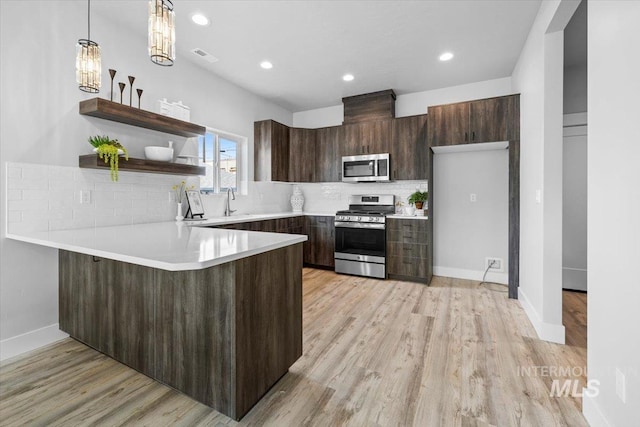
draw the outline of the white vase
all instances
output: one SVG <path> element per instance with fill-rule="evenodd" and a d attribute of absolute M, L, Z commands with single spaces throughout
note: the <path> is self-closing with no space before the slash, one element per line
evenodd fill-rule
<path fill-rule="evenodd" d="M 177 214 L 175 218 L 176 221 L 181 221 L 185 218 L 184 217 L 182 214 L 182 203 L 180 202 L 178 203 L 177 204 Z"/>
<path fill-rule="evenodd" d="M 302 212 L 302 210 L 305 200 L 304 196 L 298 186 L 294 186 L 293 194 L 292 195 L 290 199 L 291 204 L 293 212 Z"/>

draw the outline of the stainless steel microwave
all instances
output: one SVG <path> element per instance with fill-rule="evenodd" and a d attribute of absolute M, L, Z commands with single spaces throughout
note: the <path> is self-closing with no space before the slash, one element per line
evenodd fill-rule
<path fill-rule="evenodd" d="M 346 156 L 342 157 L 342 182 L 361 182 L 390 181 L 390 173 L 389 152 L 382 154 L 374 154 L 366 155 Z"/>

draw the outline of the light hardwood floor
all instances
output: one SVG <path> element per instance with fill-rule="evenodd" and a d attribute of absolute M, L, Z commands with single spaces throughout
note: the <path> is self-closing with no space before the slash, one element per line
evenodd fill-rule
<path fill-rule="evenodd" d="M 0 367 L 0 425 L 158 425 L 384 426 L 522 426 L 586 425 L 579 408 L 581 403 L 576 397 L 550 397 L 551 383 L 556 376 L 535 367 L 584 367 L 585 354 L 580 347 L 556 345 L 539 340 L 519 304 L 494 287 L 479 287 L 477 282 L 435 277 L 431 286 L 397 281 L 383 281 L 339 275 L 326 271 L 304 268 L 304 354 L 252 410 L 238 423 L 143 375 L 71 339 L 66 340 L 4 363 Z M 583 387 L 585 378 L 577 377 Z"/>

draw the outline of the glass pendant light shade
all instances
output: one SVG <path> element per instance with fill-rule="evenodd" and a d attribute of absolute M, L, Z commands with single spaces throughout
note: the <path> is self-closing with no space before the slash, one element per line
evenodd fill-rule
<path fill-rule="evenodd" d="M 91 93 L 98 93 L 101 86 L 101 54 L 99 45 L 90 39 L 90 0 L 88 0 L 87 16 L 88 34 L 86 39 L 79 39 L 76 48 L 76 80 L 80 90 Z"/>
<path fill-rule="evenodd" d="M 87 39 L 80 39 L 76 47 L 76 79 L 80 90 L 91 93 L 98 93 L 101 86 L 101 59 L 100 48 L 97 43 Z"/>
<path fill-rule="evenodd" d="M 149 0 L 149 7 L 148 40 L 148 50 L 151 61 L 159 65 L 165 66 L 169 66 L 173 65 L 175 58 L 175 15 L 173 9 L 173 3 L 169 0 Z"/>

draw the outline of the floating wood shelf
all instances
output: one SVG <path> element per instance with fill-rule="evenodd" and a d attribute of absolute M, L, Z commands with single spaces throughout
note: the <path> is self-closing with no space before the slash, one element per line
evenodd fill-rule
<path fill-rule="evenodd" d="M 127 160 L 122 156 L 119 160 L 119 165 L 118 169 L 121 171 L 129 171 L 147 173 L 169 174 L 176 175 L 206 175 L 206 167 L 195 166 L 184 164 L 156 161 L 134 158 Z M 109 163 L 106 163 L 95 154 L 79 156 L 79 167 L 83 168 L 100 169 L 109 169 Z"/>
<path fill-rule="evenodd" d="M 206 131 L 205 127 L 140 109 L 132 107 L 100 98 L 93 98 L 79 103 L 79 110 L 80 114 L 95 117 L 162 132 L 186 137 L 190 137 L 204 135 Z"/>

